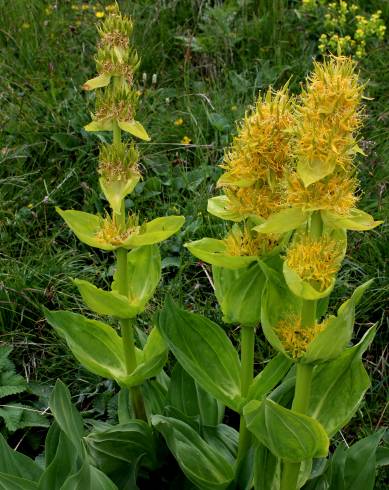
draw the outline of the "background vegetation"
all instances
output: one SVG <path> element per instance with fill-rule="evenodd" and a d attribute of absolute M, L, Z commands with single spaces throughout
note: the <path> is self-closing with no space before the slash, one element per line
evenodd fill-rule
<path fill-rule="evenodd" d="M 109 2 L 22 0 L 0 0 L 2 23 L 0 30 L 0 202 L 0 341 L 15 348 L 10 356 L 30 384 L 30 400 L 38 411 L 47 407 L 46 398 L 58 376 L 69 386 L 81 408 L 90 413 L 108 415 L 115 387 L 92 376 L 79 366 L 44 321 L 41 306 L 81 311 L 83 306 L 69 277 L 85 278 L 103 287 L 112 271 L 109 255 L 85 246 L 74 237 L 54 210 L 54 206 L 102 213 L 106 204 L 97 189 L 96 161 L 98 136 L 83 131 L 93 105 L 93 94 L 83 93 L 80 85 L 94 74 L 95 22 L 102 17 Z M 224 224 L 206 213 L 207 198 L 217 193 L 215 185 L 225 146 L 232 140 L 236 123 L 261 91 L 272 85 L 277 89 L 289 79 L 291 90 L 297 92 L 315 57 L 320 57 L 320 36 L 326 31 L 322 19 L 324 2 L 274 1 L 135 0 L 119 2 L 123 11 L 132 15 L 135 22 L 135 43 L 143 60 L 138 78 L 142 101 L 139 118 L 152 136 L 152 142 L 140 145 L 144 178 L 126 205 L 151 218 L 165 214 L 183 214 L 188 219 L 181 233 L 162 246 L 164 273 L 160 290 L 138 326 L 147 329 L 167 292 L 190 308 L 221 322 L 205 264 L 200 264 L 181 246 L 185 241 L 208 236 L 221 236 Z M 387 223 L 363 235 L 352 231 L 346 259 L 332 298 L 333 310 L 360 283 L 372 277 L 377 279 L 358 308 L 357 333 L 360 337 L 370 324 L 377 321 L 381 328 L 365 359 L 373 384 L 358 413 L 342 437 L 349 443 L 384 424 L 388 375 L 387 346 L 388 319 L 385 313 L 389 289 L 387 273 L 389 230 Z M 361 144 L 367 156 L 360 158 L 361 208 L 383 220 L 388 218 L 389 144 L 387 99 L 389 90 L 389 47 L 387 39 L 371 39 L 359 64 L 366 91 L 365 123 Z M 353 1 L 366 16 L 380 9 L 386 25 L 389 17 L 389 3 L 384 0 Z M 13 433 L 15 444 L 25 437 L 30 445 L 40 447 L 39 428 L 26 434 Z M 258 330 L 258 366 L 273 353 Z M 314 4 L 312 9 L 302 8 L 302 3 Z"/>

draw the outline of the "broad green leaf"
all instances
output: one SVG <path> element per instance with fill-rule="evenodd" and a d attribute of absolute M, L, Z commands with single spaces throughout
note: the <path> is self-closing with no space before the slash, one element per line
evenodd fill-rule
<path fill-rule="evenodd" d="M 42 473 L 42 469 L 31 459 L 23 454 L 12 449 L 7 443 L 2 434 L 0 434 L 0 474 L 8 474 L 23 479 L 37 481 Z"/>
<path fill-rule="evenodd" d="M 220 454 L 233 466 L 236 460 L 238 450 L 239 438 L 239 434 L 236 430 L 229 426 L 224 424 L 219 424 L 213 427 L 207 426 L 202 427 L 202 435 L 207 444 L 214 448 L 218 454 Z"/>
<path fill-rule="evenodd" d="M 101 315 L 109 315 L 124 319 L 134 318 L 139 312 L 139 307 L 130 303 L 127 297 L 120 294 L 116 291 L 106 291 L 95 286 L 86 280 L 74 279 L 73 282 L 78 288 L 84 302 L 91 310 Z"/>
<path fill-rule="evenodd" d="M 121 208 L 122 200 L 129 194 L 133 191 L 140 179 L 140 174 L 134 173 L 128 180 L 124 181 L 108 181 L 104 178 L 100 178 L 99 181 L 100 186 L 105 196 L 114 212 L 119 215 L 121 214 Z"/>
<path fill-rule="evenodd" d="M 273 455 L 263 444 L 259 444 L 256 449 L 254 459 L 254 486 L 255 490 L 274 490 L 280 488 L 280 484 L 281 468 L 280 459 Z"/>
<path fill-rule="evenodd" d="M 98 88 L 105 87 L 110 84 L 111 76 L 112 75 L 105 73 L 102 74 L 94 78 L 89 80 L 83 84 L 83 89 L 88 91 L 97 89 Z"/>
<path fill-rule="evenodd" d="M 142 360 L 138 364 L 134 371 L 129 375 L 124 376 L 121 382 L 125 387 L 130 388 L 142 384 L 145 380 L 158 375 L 167 361 L 168 350 L 167 345 L 160 333 L 156 328 L 153 328 L 149 335 L 145 346 L 143 352 Z"/>
<path fill-rule="evenodd" d="M 288 208 L 270 216 L 264 223 L 252 229 L 260 233 L 272 234 L 273 233 L 279 234 L 294 230 L 307 222 L 309 214 L 304 212 L 298 208 Z"/>
<path fill-rule="evenodd" d="M 343 215 L 327 210 L 322 210 L 321 215 L 324 225 L 330 228 L 336 228 L 359 231 L 363 231 L 372 229 L 383 223 L 383 221 L 374 221 L 373 217 L 364 211 L 353 208 L 348 215 Z"/>
<path fill-rule="evenodd" d="M 281 353 L 278 353 L 271 361 L 267 363 L 265 367 L 254 379 L 250 386 L 247 399 L 248 401 L 253 400 L 261 400 L 282 380 L 289 370 L 293 362 Z"/>
<path fill-rule="evenodd" d="M 275 455 L 280 458 L 292 462 L 300 462 L 307 459 L 325 457 L 327 456 L 329 445 L 329 440 L 323 427 L 314 419 L 308 416 L 297 413 L 281 406 L 269 399 L 262 402 L 252 401 L 244 407 L 244 415 L 247 427 L 257 438 L 264 445 Z"/>
<path fill-rule="evenodd" d="M 0 473 L 0 490 L 37 490 L 38 488 L 37 483 L 9 474 Z"/>
<path fill-rule="evenodd" d="M 352 445 L 347 451 L 347 455 L 344 472 L 344 490 L 373 490 L 375 481 L 376 469 L 376 451 L 386 429 L 382 429 Z"/>
<path fill-rule="evenodd" d="M 87 460 L 85 459 L 79 470 L 74 474 L 69 476 L 66 480 L 60 490 L 77 490 L 94 489 L 94 486 L 92 486 L 90 471 L 90 466 Z"/>
<path fill-rule="evenodd" d="M 87 450 L 91 458 L 92 463 L 108 476 L 120 470 L 125 470 L 128 465 L 134 463 L 140 455 L 144 455 L 142 461 L 142 465 L 150 469 L 157 467 L 156 450 L 154 437 L 150 428 L 146 423 L 140 420 L 133 420 L 125 424 L 115 425 L 103 430 L 96 430 L 87 435 L 85 439 Z"/>
<path fill-rule="evenodd" d="M 223 314 L 223 322 L 244 325 L 258 325 L 260 321 L 261 311 L 261 298 L 264 285 L 266 279 L 262 270 L 258 264 L 254 264 L 249 267 L 237 270 L 232 270 L 215 266 L 212 269 L 215 288 L 215 294 L 217 298 Z"/>
<path fill-rule="evenodd" d="M 187 312 L 179 308 L 169 299 L 158 318 L 158 327 L 176 358 L 182 366 L 196 381 L 202 388 L 224 404 L 236 411 L 240 411 L 243 401 L 240 395 L 240 362 L 236 351 L 225 332 L 218 325 L 199 315 Z"/>
<path fill-rule="evenodd" d="M 137 305 L 139 311 L 143 311 L 146 305 L 153 295 L 161 277 L 161 257 L 158 245 L 149 245 L 133 249 L 127 254 L 128 274 L 128 281 L 129 289 L 128 294 L 129 300 L 132 305 Z M 112 290 L 117 290 L 116 281 L 115 282 L 116 274 L 115 272 Z"/>
<path fill-rule="evenodd" d="M 190 417 L 194 417 L 199 416 L 202 425 L 215 426 L 221 422 L 224 412 L 224 407 L 213 397 L 201 388 L 191 376 L 189 376 L 179 363 L 176 363 L 171 375 L 171 379 L 168 391 L 168 403 L 179 410 L 184 414 Z"/>
<path fill-rule="evenodd" d="M 133 135 L 142 140 L 149 141 L 150 141 L 150 137 L 141 123 L 137 121 L 133 120 L 134 121 L 118 121 L 118 126 L 119 124 L 120 129 Z"/>
<path fill-rule="evenodd" d="M 83 454 L 83 448 L 81 440 L 84 434 L 84 427 L 82 418 L 80 414 L 72 403 L 71 400 L 71 396 L 69 391 L 65 384 L 61 381 L 57 379 L 54 389 L 50 398 L 49 407 L 57 423 L 61 429 L 69 439 L 77 450 L 80 456 Z"/>
<path fill-rule="evenodd" d="M 189 480 L 193 482 L 197 487 L 203 490 L 225 490 L 233 479 L 233 470 L 231 466 L 225 458 L 209 445 L 189 426 L 182 421 L 159 415 L 152 416 L 152 424 L 163 436 L 170 450 L 173 454 L 181 469 Z"/>
<path fill-rule="evenodd" d="M 357 287 L 350 299 L 343 303 L 339 308 L 337 316 L 330 316 L 326 321 L 326 327 L 309 345 L 301 361 L 308 363 L 316 363 L 326 361 L 337 358 L 344 350 L 348 345 L 352 338 L 355 315 L 355 309 L 362 296 L 371 284 L 372 279 Z"/>
<path fill-rule="evenodd" d="M 110 379 L 114 379 L 121 383 L 126 374 L 122 343 L 121 339 L 117 334 L 113 328 L 99 321 L 88 319 L 81 315 L 66 311 L 51 311 L 44 309 L 45 315 L 48 322 L 56 331 L 58 334 L 64 338 L 73 354 L 80 363 L 87 369 L 97 375 Z"/>
<path fill-rule="evenodd" d="M 167 398 L 167 389 L 157 380 L 161 377 L 158 374 L 157 379 L 147 380 L 142 384 L 141 388 L 145 405 L 146 411 L 148 418 L 152 415 L 162 413 L 165 408 L 167 404 L 166 400 Z M 161 370 L 161 375 L 163 372 Z"/>
<path fill-rule="evenodd" d="M 129 237 L 123 244 L 124 247 L 132 248 L 155 244 L 165 240 L 177 232 L 181 228 L 184 223 L 185 219 L 183 216 L 167 216 L 155 219 L 142 225 L 142 230 L 140 234 Z"/>
<path fill-rule="evenodd" d="M 211 214 L 222 219 L 237 222 L 241 221 L 246 217 L 230 209 L 230 203 L 229 198 L 225 195 L 215 197 L 211 198 L 208 201 L 207 211 Z"/>
<path fill-rule="evenodd" d="M 118 406 L 117 408 L 119 424 L 129 423 L 134 417 L 135 419 L 132 406 L 132 398 L 130 390 L 127 388 L 122 388 L 118 394 Z"/>
<path fill-rule="evenodd" d="M 213 265 L 230 269 L 239 269 L 247 267 L 250 264 L 258 260 L 258 256 L 233 256 L 229 254 L 226 243 L 222 240 L 210 238 L 203 238 L 203 239 L 185 244 L 185 247 L 196 257 L 205 262 Z"/>
<path fill-rule="evenodd" d="M 49 433 L 46 439 L 46 468 L 39 481 L 39 490 L 60 490 L 68 477 L 77 471 L 77 465 L 78 455 L 74 445 L 64 432 L 58 428 L 56 422 L 54 430 L 50 428 Z M 47 450 L 52 454 L 48 459 Z M 57 443 L 56 447 L 53 446 Z M 51 440 L 47 440 L 49 437 Z"/>
<path fill-rule="evenodd" d="M 96 468 L 92 466 L 90 466 L 91 489 L 92 490 L 119 490 L 117 486 L 102 472 Z M 81 489 L 84 490 L 86 489 Z M 134 489 L 135 490 L 135 486 Z"/>
<path fill-rule="evenodd" d="M 310 401 L 308 414 L 320 422 L 330 437 L 345 425 L 352 418 L 370 385 L 370 380 L 361 360 L 363 354 L 373 340 L 375 333 L 375 326 L 372 326 L 358 344 L 346 350 L 336 359 L 327 363 L 317 366 L 314 372 L 312 383 Z"/>

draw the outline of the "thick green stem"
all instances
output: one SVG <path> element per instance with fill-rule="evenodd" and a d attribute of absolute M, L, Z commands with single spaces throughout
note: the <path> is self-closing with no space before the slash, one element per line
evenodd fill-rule
<path fill-rule="evenodd" d="M 254 327 L 242 326 L 241 329 L 241 393 L 242 397 L 246 397 L 251 383 L 253 379 L 254 363 L 255 332 Z M 242 462 L 250 446 L 251 436 L 246 426 L 243 415 L 241 415 L 240 418 L 239 443 L 237 462 L 238 466 Z"/>
<path fill-rule="evenodd" d="M 313 370 L 313 366 L 307 364 L 297 363 L 296 368 L 296 377 L 295 392 L 292 406 L 292 410 L 302 414 L 306 414 L 308 410 L 311 390 L 311 385 Z M 296 490 L 298 483 L 298 477 L 301 463 L 294 463 L 284 462 L 282 471 L 281 490 Z M 303 305 L 302 316 L 302 325 L 308 327 L 314 324 L 316 320 L 316 301 L 310 301 L 306 300 Z"/>

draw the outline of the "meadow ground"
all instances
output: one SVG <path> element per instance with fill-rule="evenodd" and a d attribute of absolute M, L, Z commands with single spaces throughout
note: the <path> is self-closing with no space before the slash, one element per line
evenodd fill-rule
<path fill-rule="evenodd" d="M 83 409 L 103 416 L 114 388 L 81 369 L 42 318 L 41 305 L 78 311 L 84 308 L 69 278 L 83 278 L 104 286 L 112 274 L 111 255 L 84 246 L 71 234 L 55 211 L 54 206 L 102 213 L 106 204 L 98 190 L 96 168 L 97 142 L 105 137 L 83 131 L 93 107 L 93 95 L 82 92 L 81 84 L 94 75 L 95 22 L 108 3 L 67 1 L 56 2 L 15 0 L 11 3 L 0 0 L 2 23 L 0 30 L 1 69 L 0 74 L 0 199 L 0 341 L 14 345 L 13 357 L 19 370 L 32 384 L 42 406 L 56 378 L 61 377 L 69 386 Z M 231 141 L 235 125 L 258 94 L 270 85 L 278 88 L 289 79 L 292 92 L 297 92 L 318 53 L 319 26 L 315 16 L 302 11 L 299 1 L 255 2 L 206 2 L 199 0 L 120 2 L 123 11 L 132 15 L 135 22 L 135 44 L 143 60 L 137 79 L 142 94 L 139 118 L 152 136 L 152 142 L 141 144 L 143 179 L 126 204 L 148 218 L 172 213 L 185 215 L 186 223 L 181 232 L 163 245 L 163 281 L 147 312 L 139 321 L 139 326 L 146 328 L 168 293 L 191 309 L 221 322 L 219 311 L 204 269 L 182 246 L 185 241 L 223 234 L 224 224 L 206 213 L 207 198 L 217 193 L 215 186 L 225 146 Z M 357 414 L 342 436 L 350 443 L 384 424 L 388 381 L 387 346 L 388 319 L 385 314 L 389 289 L 387 271 L 389 228 L 387 222 L 371 232 L 350 233 L 348 252 L 331 301 L 332 311 L 359 284 L 372 277 L 375 281 L 358 308 L 356 336 L 360 337 L 371 323 L 378 322 L 380 329 L 365 359 L 373 383 Z M 388 112 L 389 76 L 389 47 L 387 39 L 372 44 L 359 64 L 362 80 L 366 82 L 365 121 L 361 142 L 367 156 L 360 157 L 361 207 L 382 221 L 388 218 L 389 149 Z M 385 23 L 389 17 L 388 1 L 355 1 L 367 13 L 381 9 Z M 258 331 L 256 369 L 273 353 Z"/>

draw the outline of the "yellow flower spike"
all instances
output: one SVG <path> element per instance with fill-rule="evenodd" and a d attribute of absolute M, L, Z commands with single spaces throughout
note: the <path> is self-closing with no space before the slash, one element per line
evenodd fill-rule
<path fill-rule="evenodd" d="M 260 235 L 251 231 L 247 225 L 244 225 L 241 229 L 238 225 L 234 225 L 224 240 L 223 240 L 226 246 L 226 251 L 228 255 L 235 256 L 256 256 L 261 257 L 270 253 L 278 244 L 278 237 L 276 236 L 272 237 L 271 235 L 267 236 Z"/>
<path fill-rule="evenodd" d="M 334 233 L 330 236 L 324 235 L 319 238 L 313 238 L 308 235 L 298 236 L 288 249 L 286 255 L 283 267 L 284 276 L 289 289 L 297 296 L 307 300 L 315 300 L 329 295 L 334 287 L 337 273 L 340 267 L 345 253 L 347 243 L 345 233 L 342 231 Z"/>
<path fill-rule="evenodd" d="M 218 186 L 231 185 L 235 183 L 239 186 L 246 181 L 248 186 L 259 180 L 267 182 L 269 172 L 274 173 L 276 177 L 281 177 L 290 160 L 289 156 L 290 150 L 290 137 L 287 131 L 290 127 L 293 120 L 291 109 L 291 102 L 285 86 L 283 89 L 274 93 L 270 88 L 264 98 L 260 97 L 251 112 L 247 113 L 238 130 L 238 134 L 234 139 L 231 147 L 225 154 L 224 161 L 221 167 L 227 172 L 218 181 Z"/>
<path fill-rule="evenodd" d="M 326 327 L 325 321 L 320 324 L 316 323 L 309 327 L 302 326 L 301 318 L 294 314 L 285 317 L 278 322 L 274 328 L 274 330 L 282 344 L 286 352 L 292 359 L 297 360 L 303 357 L 309 345 Z"/>
<path fill-rule="evenodd" d="M 301 96 L 301 106 L 299 106 L 296 121 L 294 155 L 297 161 L 297 173 L 307 187 L 329 175 L 337 169 L 348 171 L 352 170 L 354 154 L 359 150 L 354 135 L 361 123 L 361 119 L 359 107 L 361 101 L 363 88 L 358 82 L 358 76 L 355 70 L 355 64 L 350 58 L 332 56 L 323 63 L 315 63 L 314 72 L 308 80 L 307 88 Z"/>

